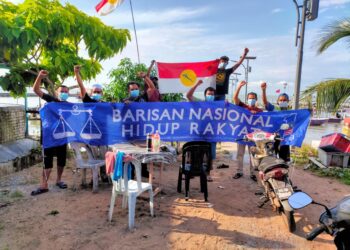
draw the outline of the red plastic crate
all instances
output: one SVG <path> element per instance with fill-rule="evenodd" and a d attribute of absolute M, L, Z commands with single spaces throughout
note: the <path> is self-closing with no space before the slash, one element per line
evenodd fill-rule
<path fill-rule="evenodd" d="M 319 148 L 320 148 L 327 152 L 349 152 L 350 150 L 350 141 L 347 139 L 346 139 L 344 135 L 339 133 L 334 133 L 322 137 L 321 142 Z"/>

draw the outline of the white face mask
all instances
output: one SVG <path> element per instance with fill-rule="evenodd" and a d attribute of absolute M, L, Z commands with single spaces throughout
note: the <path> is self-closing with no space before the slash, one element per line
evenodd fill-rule
<path fill-rule="evenodd" d="M 283 102 L 279 102 L 279 107 L 282 108 L 288 108 L 288 102 L 286 101 L 281 101 Z"/>
<path fill-rule="evenodd" d="M 225 69 L 228 64 L 227 62 L 220 62 L 218 66 L 218 68 L 223 69 Z"/>

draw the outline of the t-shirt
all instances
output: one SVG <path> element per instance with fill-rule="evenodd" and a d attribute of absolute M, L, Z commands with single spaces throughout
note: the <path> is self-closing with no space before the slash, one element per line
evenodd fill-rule
<path fill-rule="evenodd" d="M 253 106 L 253 107 L 246 104 L 242 102 L 240 102 L 238 106 L 240 106 L 250 111 L 261 112 L 263 112 L 263 110 L 255 106 Z"/>
<path fill-rule="evenodd" d="M 144 98 L 141 96 L 137 96 L 139 97 L 130 97 L 123 99 L 123 103 L 127 102 L 125 101 L 134 102 L 145 102 Z"/>
<path fill-rule="evenodd" d="M 51 95 L 44 93 L 43 92 L 43 96 L 41 98 L 47 102 L 61 102 L 59 99 Z"/>
<path fill-rule="evenodd" d="M 268 103 L 265 107 L 267 111 L 277 111 L 288 110 L 288 108 L 286 109 L 282 109 L 278 106 L 280 105 L 274 105 L 269 102 Z"/>
<path fill-rule="evenodd" d="M 82 100 L 84 103 L 91 102 L 99 102 L 97 100 L 93 99 L 86 93 L 85 94 Z"/>
<path fill-rule="evenodd" d="M 216 74 L 216 95 L 224 95 L 228 93 L 229 85 L 229 78 L 232 73 L 233 73 L 233 69 L 232 67 L 228 69 L 218 69 L 217 73 Z"/>

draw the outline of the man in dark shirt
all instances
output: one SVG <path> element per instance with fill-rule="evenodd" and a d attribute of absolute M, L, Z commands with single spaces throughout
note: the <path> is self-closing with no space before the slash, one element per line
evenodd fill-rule
<path fill-rule="evenodd" d="M 216 95 L 215 100 L 225 100 L 225 96 L 228 92 L 229 86 L 229 79 L 231 74 L 241 65 L 249 51 L 249 49 L 245 47 L 243 54 L 238 62 L 230 68 L 226 69 L 226 65 L 227 66 L 229 62 L 229 58 L 227 56 L 223 56 L 220 58 L 220 62 L 218 70 L 216 76 Z"/>
<path fill-rule="evenodd" d="M 66 161 L 67 144 L 63 145 L 44 149 L 44 167 L 42 175 L 42 179 L 40 187 L 33 191 L 32 191 L 31 195 L 36 195 L 44 193 L 49 191 L 48 186 L 48 181 L 51 171 L 53 167 L 53 158 L 56 154 L 57 158 L 57 173 L 56 184 L 59 188 L 64 189 L 68 187 L 61 179 Z M 41 70 L 38 75 L 34 83 L 33 88 L 34 92 L 41 98 L 47 102 L 64 102 L 68 99 L 69 95 L 69 88 L 63 85 L 57 89 L 57 94 L 58 98 L 45 93 L 40 89 L 41 82 L 44 78 L 48 76 L 48 72 L 44 70 Z"/>
<path fill-rule="evenodd" d="M 103 94 L 102 87 L 100 84 L 94 84 L 92 87 L 91 93 L 92 94 L 88 95 L 80 75 L 80 71 L 81 67 L 80 65 L 76 65 L 75 67 L 74 65 L 74 73 L 81 92 L 82 101 L 85 102 L 100 102 Z"/>
<path fill-rule="evenodd" d="M 123 103 L 128 104 L 132 102 L 145 102 L 145 100 L 140 94 L 140 84 L 136 82 L 132 81 L 127 84 L 127 85 L 129 96 L 123 100 Z"/>
<path fill-rule="evenodd" d="M 248 110 L 252 113 L 256 113 L 263 112 L 263 110 L 257 107 L 256 104 L 257 98 L 257 94 L 253 92 L 248 93 L 247 96 L 247 104 L 243 103 L 239 98 L 239 93 L 242 87 L 246 85 L 247 84 L 245 81 L 241 81 L 236 90 L 234 94 L 233 99 L 234 104 L 242 107 Z M 237 156 L 236 158 L 238 162 L 238 168 L 237 173 L 232 178 L 237 179 L 243 176 L 243 162 L 245 151 L 245 149 L 246 145 L 242 144 L 237 144 Z M 250 177 L 253 181 L 257 181 L 257 179 L 253 171 L 254 171 L 252 164 L 250 162 Z"/>

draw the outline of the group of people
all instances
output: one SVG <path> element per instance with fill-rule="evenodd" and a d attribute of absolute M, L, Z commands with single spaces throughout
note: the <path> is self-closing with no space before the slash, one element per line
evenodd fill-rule
<path fill-rule="evenodd" d="M 64 167 L 66 163 L 67 145 L 65 145 L 44 149 L 44 165 L 40 187 L 31 192 L 32 195 L 38 195 L 49 191 L 48 186 L 48 181 L 53 165 L 53 157 L 57 155 L 57 173 L 56 186 L 63 189 L 67 188 L 67 184 L 61 180 Z M 209 87 L 204 90 L 204 99 L 209 102 L 225 100 L 227 94 L 229 89 L 229 79 L 231 74 L 242 64 L 250 49 L 245 48 L 240 60 L 228 69 L 229 59 L 226 55 L 221 57 L 216 77 L 216 88 Z M 140 83 L 133 81 L 127 83 L 128 97 L 123 100 L 123 103 L 128 104 L 134 102 L 157 102 L 161 101 L 161 96 L 158 89 L 158 81 L 157 77 L 151 77 L 150 73 L 155 61 L 152 61 L 150 66 L 147 72 L 139 72 L 138 76 L 144 80 L 144 91 L 140 92 Z M 57 97 L 44 93 L 40 88 L 42 80 L 48 76 L 48 72 L 41 69 L 33 85 L 33 89 L 36 94 L 47 102 L 66 102 L 69 96 L 69 88 L 62 84 L 56 91 Z M 74 73 L 79 86 L 82 99 L 83 102 L 102 102 L 103 90 L 101 84 L 94 84 L 89 95 L 86 89 L 81 78 L 80 71 L 81 67 L 78 65 L 74 67 Z M 247 103 L 242 102 L 238 97 L 241 88 L 247 84 L 244 80 L 238 86 L 234 94 L 233 99 L 234 104 L 242 107 L 253 113 L 263 112 L 257 105 L 257 94 L 253 92 L 248 93 L 247 98 Z M 287 94 L 280 94 L 277 101 L 277 105 L 273 105 L 267 101 L 266 93 L 267 83 L 261 83 L 262 95 L 262 99 L 264 107 L 267 111 L 280 110 L 287 110 L 289 98 Z M 238 166 L 237 172 L 233 176 L 234 180 L 243 176 L 243 159 L 246 145 L 238 144 L 237 156 Z M 289 146 L 283 146 L 275 145 L 276 151 L 282 159 L 289 161 Z M 186 93 L 187 101 L 194 101 L 193 95 L 196 90 L 204 81 L 200 80 Z M 212 159 L 216 159 L 216 143 L 212 143 Z M 251 165 L 250 170 L 250 178 L 256 182 L 256 178 Z M 208 181 L 212 181 L 210 175 L 211 165 L 208 170 Z"/>

